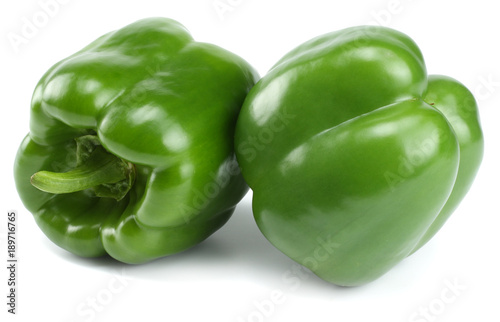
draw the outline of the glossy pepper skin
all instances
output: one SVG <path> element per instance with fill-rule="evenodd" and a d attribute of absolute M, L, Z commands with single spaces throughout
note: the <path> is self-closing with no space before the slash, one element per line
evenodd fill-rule
<path fill-rule="evenodd" d="M 259 228 L 271 243 L 284 253 L 325 280 L 343 286 L 361 285 L 376 279 L 428 241 L 439 229 L 457 206 L 471 185 L 482 159 L 483 140 L 474 96 L 456 80 L 442 76 L 428 76 L 422 55 L 418 47 L 408 36 L 389 28 L 361 26 L 338 31 L 312 39 L 289 52 L 256 84 L 247 97 L 237 123 L 235 143 L 238 159 L 243 175 L 253 192 L 253 212 Z"/>
<path fill-rule="evenodd" d="M 188 31 L 178 22 L 164 18 L 149 18 L 131 24 L 101 37 L 80 51 L 54 65 L 39 81 L 32 97 L 30 131 L 20 146 L 15 163 L 15 180 L 20 197 L 44 233 L 57 245 L 79 256 L 92 257 L 108 254 L 122 262 L 139 263 L 182 251 L 204 240 L 224 224 L 248 189 L 238 169 L 233 146 L 234 127 L 244 98 L 258 77 L 252 67 L 239 57 L 214 45 L 194 41 Z M 82 191 L 70 192 L 73 184 Z M 66 185 L 66 177 L 73 179 Z"/>

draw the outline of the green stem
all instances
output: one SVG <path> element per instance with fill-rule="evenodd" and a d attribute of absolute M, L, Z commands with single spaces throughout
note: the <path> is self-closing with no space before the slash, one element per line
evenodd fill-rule
<path fill-rule="evenodd" d="M 34 174 L 31 178 L 31 184 L 35 187 L 42 191 L 55 194 L 60 194 L 76 192 L 91 188 L 98 197 L 110 197 L 119 200 L 123 198 L 130 189 L 133 183 L 135 176 L 134 166 L 127 162 L 106 151 L 100 144 L 95 144 L 96 140 L 96 136 L 87 136 L 76 139 L 78 146 L 77 150 L 79 161 L 74 169 L 67 172 L 61 173 L 46 171 L 41 171 Z"/>

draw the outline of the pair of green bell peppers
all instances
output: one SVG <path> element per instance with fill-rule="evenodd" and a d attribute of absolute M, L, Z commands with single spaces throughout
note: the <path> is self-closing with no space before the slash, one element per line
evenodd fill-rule
<path fill-rule="evenodd" d="M 43 232 L 59 246 L 79 256 L 93 257 L 107 254 L 125 263 L 141 263 L 184 250 L 198 244 L 224 225 L 250 186 L 253 191 L 253 213 L 261 231 L 278 249 L 325 280 L 340 285 L 360 285 L 376 279 L 427 242 L 445 222 L 470 188 L 482 158 L 483 140 L 474 97 L 462 84 L 445 76 L 428 76 L 421 52 L 409 37 L 392 29 L 368 26 L 351 28 L 314 38 L 286 54 L 262 79 L 244 59 L 213 45 L 196 42 L 180 23 L 166 18 L 149 18 L 104 35 L 80 51 L 52 66 L 39 82 L 32 97 L 30 131 L 19 148 L 15 163 L 15 181 L 21 198 Z"/>

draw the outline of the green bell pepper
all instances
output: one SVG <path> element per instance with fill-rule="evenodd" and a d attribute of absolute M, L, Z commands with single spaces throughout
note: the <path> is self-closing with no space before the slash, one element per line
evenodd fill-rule
<path fill-rule="evenodd" d="M 408 36 L 389 28 L 362 26 L 347 29 L 317 37 L 297 47 L 283 57 L 252 89 L 246 99 L 237 122 L 235 142 L 237 156 L 243 175 L 253 192 L 253 208 L 255 219 L 261 231 L 274 246 L 327 281 L 344 286 L 360 285 L 374 280 L 426 243 L 439 229 L 461 201 L 471 185 L 482 159 L 483 139 L 474 97 L 463 85 L 451 78 L 442 76 L 428 76 L 422 55 L 418 47 Z"/>
<path fill-rule="evenodd" d="M 108 254 L 122 262 L 139 263 L 182 251 L 204 240 L 222 226 L 230 217 L 239 201 L 248 190 L 237 165 L 233 145 L 234 131 L 238 113 L 246 95 L 259 77 L 252 67 L 239 57 L 214 45 L 194 41 L 188 31 L 178 22 L 163 18 L 150 18 L 133 23 L 121 29 L 102 36 L 80 51 L 56 64 L 41 78 L 33 94 L 31 109 L 30 131 L 18 150 L 14 170 L 17 189 L 25 206 L 33 215 L 39 227 L 55 244 L 79 256 L 92 257 Z"/>

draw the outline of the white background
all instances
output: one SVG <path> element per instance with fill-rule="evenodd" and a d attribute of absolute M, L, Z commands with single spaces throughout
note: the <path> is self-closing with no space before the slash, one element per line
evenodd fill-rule
<path fill-rule="evenodd" d="M 321 1 L 210 0 L 194 1 L 142 1 L 25 0 L 21 1 L 2 1 L 0 8 L 1 71 L 0 75 L 2 159 L 0 220 L 1 234 L 0 258 L 6 267 L 6 230 L 7 212 L 13 209 L 18 212 L 18 315 L 6 314 L 7 272 L 4 267 L 0 274 L 1 320 L 16 321 L 114 321 L 138 319 L 149 321 L 385 321 L 499 321 L 500 264 L 498 260 L 500 240 L 499 176 L 500 112 L 500 50 L 498 9 L 491 0 L 458 1 L 405 0 Z M 298 44 L 320 34 L 360 24 L 379 24 L 393 27 L 410 35 L 420 47 L 425 57 L 429 73 L 445 74 L 458 79 L 473 91 L 479 103 L 486 143 L 484 161 L 472 189 L 447 224 L 430 243 L 375 282 L 359 288 L 342 288 L 326 283 L 310 273 L 286 280 L 283 276 L 293 276 L 294 262 L 271 246 L 258 231 L 251 214 L 250 194 L 241 202 L 229 223 L 202 244 L 188 251 L 141 266 L 127 266 L 110 259 L 80 259 L 53 245 L 40 231 L 18 197 L 14 186 L 12 168 L 17 146 L 28 131 L 30 98 L 37 81 L 50 66 L 81 48 L 102 34 L 148 16 L 164 16 L 178 20 L 188 28 L 197 40 L 214 43 L 244 57 L 263 75 L 283 55 Z M 9 39 L 13 34 L 23 37 L 23 27 L 35 18 L 41 19 L 35 33 L 27 35 L 26 42 L 14 47 Z M 57 3 L 45 12 L 43 3 Z M 227 7 L 222 11 L 216 11 L 214 4 Z"/>

